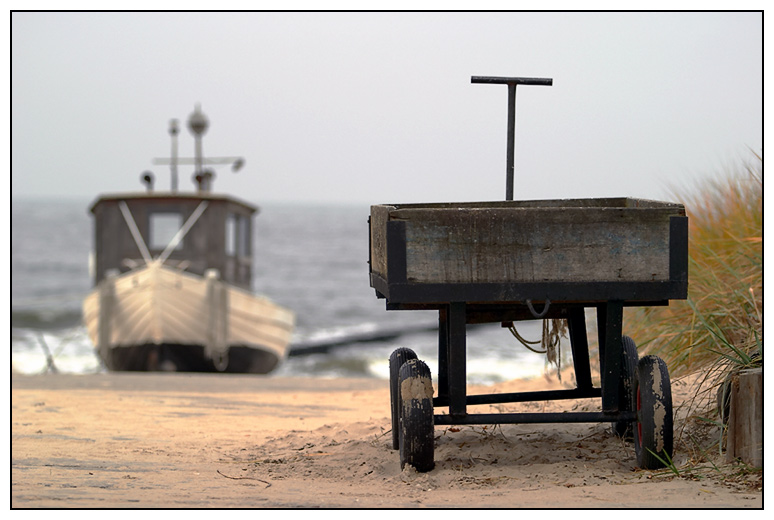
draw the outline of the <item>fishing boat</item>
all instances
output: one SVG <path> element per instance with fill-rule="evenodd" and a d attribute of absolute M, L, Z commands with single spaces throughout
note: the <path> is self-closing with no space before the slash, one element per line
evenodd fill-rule
<path fill-rule="evenodd" d="M 94 220 L 94 250 L 91 263 L 94 287 L 83 302 L 84 323 L 98 354 L 108 369 L 114 371 L 159 371 L 253 373 L 264 374 L 272 371 L 286 358 L 295 320 L 293 312 L 276 304 L 269 299 L 252 293 L 252 225 L 259 208 L 237 198 L 212 192 L 214 172 L 209 166 L 231 164 L 235 172 L 244 165 L 241 157 L 203 158 L 201 142 L 209 123 L 198 104 L 186 123 L 195 139 L 195 158 L 177 158 L 178 121 L 171 120 L 172 153 L 170 158 L 155 159 L 153 164 L 168 164 L 171 171 L 170 191 L 154 191 L 154 177 L 147 171 L 141 177 L 145 191 L 101 195 L 90 207 Z M 182 164 L 194 164 L 194 189 L 190 192 L 177 191 L 177 167 Z"/>

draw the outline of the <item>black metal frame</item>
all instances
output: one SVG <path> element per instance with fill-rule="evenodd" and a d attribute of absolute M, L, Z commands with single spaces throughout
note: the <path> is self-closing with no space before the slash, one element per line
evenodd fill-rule
<path fill-rule="evenodd" d="M 466 324 L 490 321 L 496 315 L 489 309 L 483 316 L 475 305 L 469 306 L 464 302 L 454 302 L 443 305 L 439 310 L 439 353 L 438 394 L 433 401 L 435 407 L 449 407 L 449 415 L 435 415 L 435 423 L 440 425 L 477 424 L 495 424 L 631 421 L 635 418 L 634 412 L 622 410 L 618 390 L 621 372 L 623 302 L 612 301 L 594 305 L 598 312 L 601 374 L 601 387 L 594 387 L 592 383 L 589 352 L 584 309 L 589 306 L 585 304 L 555 304 L 551 317 L 567 319 L 577 384 L 576 389 L 496 394 L 466 395 Z M 594 412 L 468 414 L 466 406 L 490 404 L 602 397 L 602 412 Z M 525 316 L 526 304 L 514 304 L 501 307 L 504 317 Z"/>

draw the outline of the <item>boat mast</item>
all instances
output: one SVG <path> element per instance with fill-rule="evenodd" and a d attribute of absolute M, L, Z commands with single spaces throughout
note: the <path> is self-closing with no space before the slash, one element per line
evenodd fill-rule
<path fill-rule="evenodd" d="M 178 121 L 177 119 L 171 119 L 169 131 L 171 138 L 171 159 L 170 163 L 171 177 L 171 191 L 176 192 L 178 188 L 177 155 L 178 147 L 177 136 L 179 132 Z"/>
<path fill-rule="evenodd" d="M 214 172 L 211 168 L 204 169 L 204 165 L 216 165 L 231 164 L 232 172 L 237 172 L 244 166 L 245 160 L 241 157 L 225 157 L 205 158 L 202 149 L 202 138 L 209 126 L 209 121 L 201 110 L 200 104 L 196 103 L 194 112 L 188 118 L 187 125 L 195 140 L 195 157 L 178 157 L 178 144 L 177 137 L 179 133 L 179 123 L 177 119 L 170 120 L 169 133 L 171 137 L 171 158 L 157 158 L 153 160 L 153 164 L 164 165 L 169 165 L 171 170 L 171 190 L 175 193 L 178 189 L 178 165 L 194 165 L 195 169 L 193 177 L 199 191 L 211 191 Z M 152 179 L 149 175 L 145 175 L 144 180 L 151 190 Z"/>
<path fill-rule="evenodd" d="M 211 173 L 203 171 L 202 135 L 208 130 L 209 122 L 205 115 L 201 112 L 200 105 L 197 103 L 194 112 L 189 116 L 188 123 L 188 127 L 195 139 L 195 170 L 194 174 L 202 191 L 210 191 L 210 181 Z"/>

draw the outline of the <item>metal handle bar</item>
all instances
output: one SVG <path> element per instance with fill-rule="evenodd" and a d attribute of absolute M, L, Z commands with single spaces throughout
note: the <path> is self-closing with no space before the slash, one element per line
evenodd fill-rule
<path fill-rule="evenodd" d="M 471 83 L 508 84 L 537 85 L 552 86 L 552 78 L 537 78 L 515 77 L 476 76 L 471 76 Z"/>
<path fill-rule="evenodd" d="M 471 76 L 471 83 L 508 84 L 508 115 L 507 146 L 506 169 L 506 200 L 513 200 L 514 168 L 515 114 L 516 85 L 529 85 L 552 86 L 552 78 L 499 77 L 485 76 Z"/>

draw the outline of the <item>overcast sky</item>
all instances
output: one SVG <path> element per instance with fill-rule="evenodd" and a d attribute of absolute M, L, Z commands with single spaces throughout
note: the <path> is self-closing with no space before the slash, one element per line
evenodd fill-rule
<path fill-rule="evenodd" d="M 507 86 L 471 84 L 471 75 L 553 77 L 553 86 L 521 86 L 517 90 L 515 199 L 628 196 L 671 200 L 670 187 L 688 186 L 728 170 L 762 149 L 762 15 L 758 13 L 303 13 L 14 13 L 11 18 L 12 98 L 12 196 L 94 197 L 99 193 L 142 189 L 139 178 L 146 169 L 155 172 L 157 189 L 170 189 L 169 168 L 152 164 L 152 158 L 170 156 L 169 119 L 186 120 L 198 102 L 211 122 L 203 143 L 205 156 L 243 156 L 247 163 L 239 173 L 218 168 L 214 188 L 257 204 L 272 201 L 379 203 L 501 200 L 505 198 Z M 180 136 L 180 156 L 193 156 L 193 139 L 185 127 Z M 181 190 L 192 190 L 190 166 L 181 166 Z"/>

